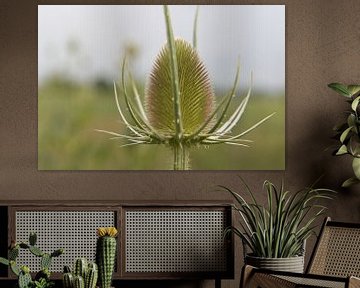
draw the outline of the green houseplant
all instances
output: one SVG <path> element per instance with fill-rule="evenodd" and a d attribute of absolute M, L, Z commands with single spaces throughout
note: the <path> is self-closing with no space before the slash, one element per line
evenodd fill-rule
<path fill-rule="evenodd" d="M 352 168 L 354 173 L 354 177 L 352 177 L 343 182 L 342 187 L 348 187 L 354 184 L 360 183 L 360 108 L 359 104 L 360 100 L 360 85 L 346 85 L 339 83 L 332 83 L 327 86 L 348 99 L 345 100 L 350 104 L 350 109 L 346 111 L 347 117 L 346 121 L 334 127 L 334 131 L 336 131 L 336 137 L 340 142 L 333 154 L 337 156 L 344 155 L 349 155 L 353 158 L 352 161 Z"/>
<path fill-rule="evenodd" d="M 127 129 L 127 134 L 103 130 L 96 130 L 112 135 L 112 139 L 125 141 L 122 146 L 151 144 L 164 145 L 170 148 L 173 153 L 173 170 L 190 170 L 189 150 L 194 147 L 205 147 L 211 145 L 224 144 L 248 147 L 251 141 L 242 138 L 272 116 L 274 113 L 269 115 L 241 133 L 232 133 L 232 130 L 236 127 L 243 115 L 251 94 L 251 85 L 247 94 L 237 107 L 232 107 L 236 93 L 239 80 L 239 65 L 238 67 L 233 86 L 227 95 L 216 105 L 215 97 L 207 70 L 200 58 L 197 48 L 196 26 L 198 13 L 196 13 L 194 24 L 193 45 L 180 38 L 174 38 L 168 5 L 164 5 L 164 12 L 167 35 L 167 42 L 159 54 L 154 64 L 145 92 L 143 103 L 135 83 L 131 74 L 125 72 L 126 64 L 125 58 L 122 67 L 122 90 L 124 106 L 119 100 L 116 83 L 114 83 L 116 105 L 122 121 Z M 129 87 L 126 83 L 126 77 L 131 81 Z M 128 91 L 128 87 L 132 94 L 132 98 Z M 127 117 L 125 111 L 129 112 Z"/>
<path fill-rule="evenodd" d="M 253 266 L 275 270 L 283 270 L 295 272 L 303 272 L 304 264 L 304 250 L 305 242 L 314 231 L 315 226 L 314 222 L 324 213 L 326 207 L 317 203 L 321 199 L 331 199 L 331 195 L 334 191 L 326 189 L 305 188 L 294 193 L 285 190 L 283 185 L 278 189 L 271 181 L 266 180 L 263 185 L 267 195 L 267 202 L 265 206 L 258 202 L 250 188 L 244 183 L 246 192 L 252 200 L 247 202 L 243 196 L 224 186 L 219 186 L 230 193 L 234 198 L 236 203 L 232 206 L 238 213 L 240 217 L 239 227 L 228 227 L 225 232 L 227 233 L 232 232 L 242 240 L 244 247 L 244 251 L 245 263 Z M 250 253 L 247 253 L 246 248 L 250 249 Z"/>

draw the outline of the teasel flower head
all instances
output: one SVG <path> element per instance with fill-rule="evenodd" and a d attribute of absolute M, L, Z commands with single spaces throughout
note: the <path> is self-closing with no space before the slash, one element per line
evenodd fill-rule
<path fill-rule="evenodd" d="M 248 133 L 271 117 L 274 113 L 264 118 L 248 129 L 238 134 L 232 134 L 232 130 L 240 121 L 247 105 L 251 94 L 251 84 L 247 94 L 231 115 L 227 116 L 236 94 L 239 77 L 239 64 L 233 86 L 229 93 L 216 106 L 215 97 L 209 76 L 205 66 L 202 62 L 196 48 L 196 32 L 197 12 L 195 19 L 193 45 L 180 38 L 174 39 L 168 7 L 164 4 L 164 12 L 167 31 L 167 42 L 160 52 L 156 59 L 151 73 L 146 85 L 144 102 L 143 104 L 132 75 L 128 73 L 133 98 L 129 96 L 126 75 L 126 60 L 124 59 L 122 67 L 122 87 L 126 108 L 120 106 L 116 85 L 114 82 L 115 100 L 120 116 L 129 133 L 124 134 L 103 130 L 96 130 L 112 135 L 114 139 L 119 139 L 125 142 L 122 146 L 147 144 L 161 144 L 169 146 L 173 150 L 174 160 L 174 170 L 185 170 L 190 168 L 189 161 L 189 150 L 192 146 L 224 144 L 248 147 L 251 141 L 243 138 Z M 130 118 L 124 113 L 127 108 Z"/>

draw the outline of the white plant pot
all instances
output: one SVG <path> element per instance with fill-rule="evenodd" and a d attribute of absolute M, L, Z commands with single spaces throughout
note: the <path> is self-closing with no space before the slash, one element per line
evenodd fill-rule
<path fill-rule="evenodd" d="M 249 255 L 246 255 L 245 259 L 245 263 L 252 266 L 259 268 L 272 270 L 279 271 L 293 272 L 302 273 L 304 272 L 304 256 L 298 256 L 286 258 L 269 258 L 257 257 Z"/>

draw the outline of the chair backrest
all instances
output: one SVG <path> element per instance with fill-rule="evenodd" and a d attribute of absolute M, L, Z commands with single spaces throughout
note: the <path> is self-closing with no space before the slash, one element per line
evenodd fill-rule
<path fill-rule="evenodd" d="M 328 218 L 326 218 L 323 225 L 312 256 L 311 257 L 307 271 L 307 273 L 322 275 L 337 276 L 353 276 L 360 277 L 360 224 L 351 223 L 335 222 Z"/>

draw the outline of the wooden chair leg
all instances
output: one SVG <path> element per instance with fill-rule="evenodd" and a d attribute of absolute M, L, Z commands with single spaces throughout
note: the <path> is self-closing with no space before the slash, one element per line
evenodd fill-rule
<path fill-rule="evenodd" d="M 255 268 L 249 265 L 244 265 L 244 268 L 243 266 L 241 276 L 239 288 L 245 288 L 249 285 L 254 269 Z"/>
<path fill-rule="evenodd" d="M 258 272 L 256 271 L 257 269 L 251 266 L 247 265 L 245 266 L 244 266 L 242 270 L 242 274 L 240 284 L 240 288 L 272 288 L 276 287 L 287 288 L 295 288 L 296 284 L 283 279 L 277 277 L 270 274 Z M 356 285 L 354 288 L 357 287 Z"/>

